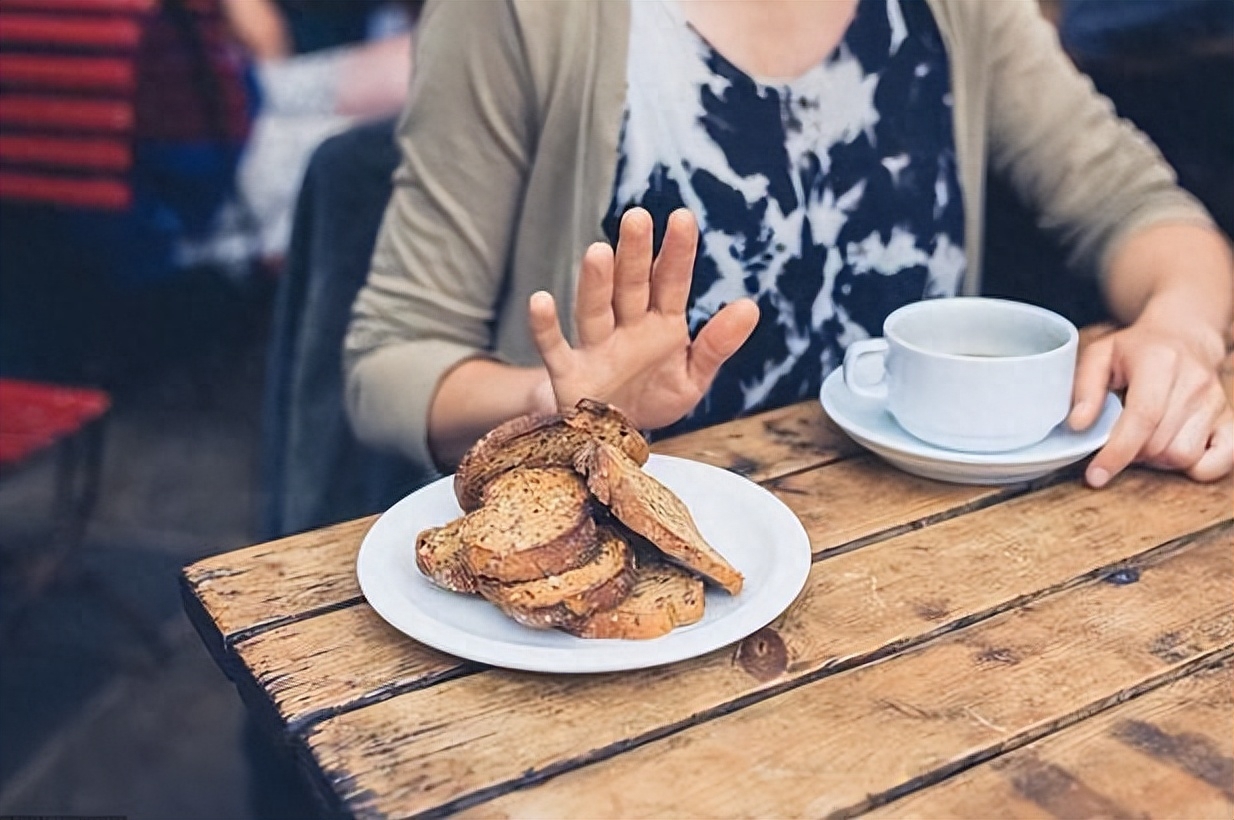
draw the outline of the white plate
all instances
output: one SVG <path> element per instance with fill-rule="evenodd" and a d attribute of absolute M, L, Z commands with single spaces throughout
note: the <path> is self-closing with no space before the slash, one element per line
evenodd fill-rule
<path fill-rule="evenodd" d="M 703 620 L 659 638 L 642 641 L 580 639 L 555 630 L 541 631 L 523 627 L 480 598 L 445 591 L 433 585 L 416 567 L 413 554 L 415 537 L 425 527 L 442 525 L 462 514 L 453 493 L 452 477 L 442 478 L 399 501 L 378 519 L 363 540 L 357 561 L 358 582 L 367 600 L 382 618 L 415 640 L 447 653 L 485 664 L 539 672 L 590 673 L 637 669 L 669 663 L 700 655 L 738 641 L 771 622 L 788 607 L 803 587 L 811 565 L 811 549 L 808 536 L 797 517 L 772 494 L 743 477 L 703 463 L 654 454 L 644 469 L 683 498 L 705 538 L 745 576 L 743 592 L 735 597 L 708 586 Z"/>
<path fill-rule="evenodd" d="M 884 401 L 859 396 L 849 391 L 844 381 L 842 369 L 836 369 L 825 379 L 820 394 L 820 400 L 826 412 L 850 437 L 888 462 L 909 473 L 949 482 L 972 484 L 1007 484 L 1032 480 L 1080 460 L 1104 445 L 1122 409 L 1117 396 L 1110 394 L 1096 423 L 1086 431 L 1075 432 L 1060 424 L 1041 442 L 1018 450 L 995 453 L 971 453 L 951 450 L 928 444 L 903 430 L 887 410 Z"/>

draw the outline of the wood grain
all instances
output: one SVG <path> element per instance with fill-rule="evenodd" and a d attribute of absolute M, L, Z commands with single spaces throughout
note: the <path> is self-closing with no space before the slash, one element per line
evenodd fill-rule
<path fill-rule="evenodd" d="M 322 722 L 308 733 L 307 742 L 332 788 L 353 811 L 406 815 L 505 788 L 535 773 L 567 768 L 732 707 L 734 700 L 748 700 L 872 659 L 1074 583 L 1082 577 L 1162 543 L 1231 518 L 1228 486 L 1197 485 L 1177 477 L 1133 470 L 1099 493 L 1066 483 L 816 563 L 802 595 L 780 619 L 736 648 L 664 668 L 609 676 L 551 677 L 494 670 L 413 692 Z M 780 658 L 778 669 L 761 661 Z"/>
<path fill-rule="evenodd" d="M 301 619 L 235 642 L 234 648 L 254 684 L 272 700 L 281 719 L 295 731 L 314 720 L 455 675 L 468 668 L 463 662 L 448 660 L 382 624 L 365 604 L 355 605 L 360 612 Z M 867 539 L 896 528 L 921 526 L 922 522 L 972 510 L 975 506 L 1019 491 L 1015 488 L 966 487 L 920 479 L 885 467 L 871 457 L 859 457 L 770 483 L 774 490 L 803 521 L 816 553 L 856 539 Z M 350 635 L 352 630 L 362 630 L 364 645 L 340 640 L 340 635 Z M 357 651 L 384 660 L 357 664 Z"/>
<path fill-rule="evenodd" d="M 376 518 L 370 517 L 208 558 L 184 569 L 183 581 L 194 606 L 203 609 L 202 629 L 216 630 L 219 642 L 230 642 L 235 636 L 358 599 L 360 593 L 354 577 L 354 563 L 361 539 Z M 827 418 L 816 401 L 805 402 L 659 442 L 654 449 L 658 452 L 692 458 L 741 473 L 757 481 L 769 481 L 854 455 L 860 449 Z M 871 512 L 875 520 L 901 500 L 893 496 L 880 497 L 865 493 L 859 486 L 832 490 L 837 510 L 841 493 L 863 497 L 857 512 Z M 783 481 L 781 498 L 801 514 L 795 495 L 831 484 L 807 476 L 799 483 Z M 815 543 L 816 553 L 859 536 L 835 526 Z M 1234 355 L 1224 361 L 1223 378 L 1229 394 L 1234 362 Z M 898 478 L 911 484 L 915 479 L 887 470 L 884 485 L 894 484 Z M 1098 338 L 1110 328 L 1084 329 L 1089 338 Z M 864 534 L 868 527 L 853 522 L 853 531 Z M 852 470 L 865 475 L 868 461 Z M 908 514 L 895 516 L 901 523 L 914 518 Z M 929 502 L 921 511 L 930 515 Z M 919 503 L 909 498 L 906 507 Z"/>
<path fill-rule="evenodd" d="M 361 540 L 375 520 L 374 516 L 212 557 L 185 568 L 183 582 L 225 644 L 244 634 L 301 616 L 358 600 L 361 594 L 355 579 L 354 564 Z M 682 455 L 729 469 L 760 481 L 841 459 L 855 453 L 859 448 L 828 420 L 817 402 L 805 402 L 667 440 L 657 444 L 655 451 L 670 455 Z"/>
<path fill-rule="evenodd" d="M 358 603 L 344 611 L 297 620 L 232 642 L 254 684 L 272 700 L 282 720 L 296 729 L 321 716 L 346 710 L 401 691 L 420 687 L 467 668 L 425 648 L 383 624 L 365 604 Z M 859 540 L 974 510 L 978 506 L 1022 491 L 1018 488 L 965 487 L 918 478 L 890 469 L 868 456 L 846 460 L 771 482 L 771 487 L 803 521 L 816 553 Z"/>
<path fill-rule="evenodd" d="M 183 572 L 184 583 L 212 620 L 219 633 L 227 640 L 244 631 L 359 598 L 360 592 L 353 567 L 362 538 L 377 518 L 372 516 L 212 557 L 186 567 Z"/>
<path fill-rule="evenodd" d="M 1228 526 L 1142 567 L 1136 584 L 1093 581 L 991 619 L 885 661 L 822 680 L 475 809 L 476 817 L 757 817 L 852 816 L 898 790 L 912 788 L 1035 739 L 1234 652 L 1234 563 Z M 1133 806 L 1120 806 L 1111 816 L 1138 816 Z M 404 804 L 389 802 L 380 808 L 401 810 Z"/>
<path fill-rule="evenodd" d="M 1228 662 L 1217 668 L 1200 671 L 956 776 L 864 815 L 868 818 L 984 818 L 1006 816 L 1041 818 L 1094 816 L 1177 817 L 1224 820 L 1234 816 L 1234 666 Z"/>
<path fill-rule="evenodd" d="M 873 537 L 892 535 L 900 528 L 925 526 L 944 517 L 970 512 L 980 506 L 1024 492 L 1024 485 L 996 486 L 974 486 L 945 483 L 917 477 L 889 467 L 874 456 L 865 455 L 770 481 L 765 485 L 796 514 L 809 534 L 813 552 L 817 556 L 843 546 L 855 546 Z"/>
<path fill-rule="evenodd" d="M 689 458 L 723 468 L 760 482 L 831 462 L 854 454 L 861 449 L 827 417 L 818 401 L 806 401 L 654 443 L 653 452 Z"/>
<path fill-rule="evenodd" d="M 429 685 L 478 667 L 413 641 L 380 618 L 367 603 L 361 604 L 303 620 L 238 641 L 233 648 L 252 682 L 274 706 L 287 731 L 296 733 L 305 725 L 349 708 L 356 708 L 417 687 Z"/>

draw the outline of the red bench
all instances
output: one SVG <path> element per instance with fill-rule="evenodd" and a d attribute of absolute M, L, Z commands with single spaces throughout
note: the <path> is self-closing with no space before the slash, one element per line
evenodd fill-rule
<path fill-rule="evenodd" d="M 25 609 L 47 589 L 67 577 L 65 567 L 80 549 L 87 525 L 98 498 L 103 452 L 103 425 L 111 404 L 110 395 L 100 390 L 0 378 L 0 475 L 9 476 L 40 453 L 55 449 L 57 457 L 51 545 L 34 556 L 30 566 L 20 573 L 21 591 L 16 602 L 10 607 L 15 614 L 2 630 L 5 638 L 17 625 Z"/>

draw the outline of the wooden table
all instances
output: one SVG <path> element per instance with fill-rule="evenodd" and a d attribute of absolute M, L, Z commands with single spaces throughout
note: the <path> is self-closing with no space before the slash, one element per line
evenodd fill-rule
<path fill-rule="evenodd" d="M 431 651 L 384 624 L 359 595 L 353 564 L 370 518 L 210 558 L 184 570 L 185 599 L 199 630 L 252 709 L 291 743 L 334 811 L 363 817 L 459 814 L 466 817 L 956 817 L 1230 817 L 1234 812 L 1234 527 L 1230 481 L 1203 486 L 1174 475 L 1132 469 L 1100 492 L 1082 486 L 1077 468 L 1027 485 L 996 488 L 951 485 L 908 476 L 857 450 L 812 401 L 667 441 L 656 449 L 726 467 L 766 486 L 795 511 L 810 534 L 815 562 L 803 593 L 781 617 L 740 644 L 676 665 L 631 673 L 568 677 L 487 669 Z"/>

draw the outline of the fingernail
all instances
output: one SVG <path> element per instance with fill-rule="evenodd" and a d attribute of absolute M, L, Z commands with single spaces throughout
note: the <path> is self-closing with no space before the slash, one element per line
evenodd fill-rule
<path fill-rule="evenodd" d="M 1095 488 L 1101 488 L 1109 481 L 1110 475 L 1105 469 L 1099 468 L 1094 468 L 1089 470 L 1088 475 L 1089 484 Z"/>

